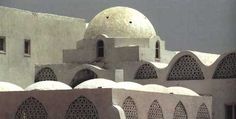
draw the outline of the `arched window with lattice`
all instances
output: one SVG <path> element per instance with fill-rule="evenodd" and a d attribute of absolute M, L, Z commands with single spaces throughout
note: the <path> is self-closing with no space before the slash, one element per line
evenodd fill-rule
<path fill-rule="evenodd" d="M 179 102 L 175 108 L 174 115 L 173 119 L 188 119 L 186 110 L 184 106 L 180 100 Z"/>
<path fill-rule="evenodd" d="M 48 118 L 48 114 L 46 110 L 40 101 L 39 102 L 36 98 L 32 97 L 27 98 L 20 106 L 19 106 L 15 116 L 15 119 L 46 119 Z"/>
<path fill-rule="evenodd" d="M 183 56 L 177 60 L 177 61 L 173 66 L 168 76 L 168 79 L 166 80 L 203 80 L 204 78 L 204 76 L 200 66 L 197 62 L 192 56 L 188 55 L 185 55 Z"/>
<path fill-rule="evenodd" d="M 210 117 L 209 112 L 207 107 L 204 103 L 202 104 L 201 104 L 198 110 L 196 119 L 210 119 Z"/>
<path fill-rule="evenodd" d="M 135 103 L 133 99 L 129 96 L 130 97 L 128 97 L 124 100 L 123 105 L 122 107 L 125 113 L 126 119 L 138 119 L 138 117 L 137 108 Z"/>
<path fill-rule="evenodd" d="M 57 81 L 57 78 L 54 72 L 51 68 L 47 67 L 44 68 L 43 68 L 36 74 L 35 78 L 35 82 L 44 81 L 48 80 Z"/>
<path fill-rule="evenodd" d="M 97 110 L 95 105 L 89 100 L 85 97 L 83 96 L 81 96 L 79 97 L 70 104 L 66 113 L 65 118 L 66 119 L 99 119 L 98 111 Z"/>
<path fill-rule="evenodd" d="M 152 65 L 148 64 L 144 64 L 140 66 L 136 72 L 135 77 L 135 79 L 154 79 L 158 78 L 157 73 L 155 69 Z"/>
<path fill-rule="evenodd" d="M 225 79 L 236 78 L 236 53 L 231 53 L 229 54 L 220 61 L 214 73 L 213 78 L 214 79 Z"/>
<path fill-rule="evenodd" d="M 164 119 L 161 106 L 159 104 L 157 100 L 154 100 L 151 105 L 148 112 L 148 119 Z"/>
<path fill-rule="evenodd" d="M 73 78 L 70 84 L 73 88 L 79 84 L 90 79 L 93 79 L 98 77 L 96 73 L 89 69 L 83 69 L 79 71 L 78 71 Z"/>

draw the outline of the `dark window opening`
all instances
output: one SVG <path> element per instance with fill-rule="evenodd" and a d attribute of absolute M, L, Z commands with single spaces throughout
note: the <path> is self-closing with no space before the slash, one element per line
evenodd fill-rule
<path fill-rule="evenodd" d="M 158 41 L 156 42 L 155 53 L 155 58 L 160 59 L 160 46 Z"/>
<path fill-rule="evenodd" d="M 104 42 L 101 40 L 100 39 L 97 43 L 97 57 L 104 57 Z"/>
<path fill-rule="evenodd" d="M 89 69 L 83 69 L 77 72 L 72 80 L 71 85 L 70 83 L 71 87 L 75 88 L 73 87 L 75 87 L 79 84 L 90 79 L 93 79 L 98 77 L 96 73 Z"/>
<path fill-rule="evenodd" d="M 24 54 L 30 55 L 31 51 L 30 47 L 31 43 L 30 45 L 30 40 L 25 40 L 24 45 Z"/>
<path fill-rule="evenodd" d="M 236 105 L 226 105 L 225 108 L 225 119 L 236 119 Z"/>
<path fill-rule="evenodd" d="M 2 52 L 6 52 L 6 44 L 5 37 L 0 37 L 0 51 Z"/>
<path fill-rule="evenodd" d="M 234 105 L 234 118 L 236 118 L 236 105 Z"/>

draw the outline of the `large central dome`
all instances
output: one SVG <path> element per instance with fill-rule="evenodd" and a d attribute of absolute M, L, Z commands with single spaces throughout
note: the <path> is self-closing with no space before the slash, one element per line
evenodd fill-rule
<path fill-rule="evenodd" d="M 119 7 L 114 7 L 104 10 L 95 16 L 90 22 L 85 33 L 84 39 L 92 39 L 96 37 L 97 35 L 104 34 L 111 38 L 115 38 L 119 37 L 124 38 L 149 38 L 153 36 L 157 36 L 154 28 L 149 20 L 143 14 L 136 10 L 131 8 L 117 6 Z"/>

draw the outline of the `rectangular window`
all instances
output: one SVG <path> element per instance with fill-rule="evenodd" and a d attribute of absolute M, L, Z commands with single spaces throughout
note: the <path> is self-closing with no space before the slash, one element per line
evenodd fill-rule
<path fill-rule="evenodd" d="M 225 119 L 236 119 L 236 104 L 231 104 L 233 105 L 225 105 Z"/>
<path fill-rule="evenodd" d="M 31 44 L 30 40 L 25 40 L 24 45 L 24 54 L 26 55 L 30 55 L 31 53 Z"/>
<path fill-rule="evenodd" d="M 1 53 L 5 53 L 6 51 L 6 39 L 5 41 L 6 38 L 4 36 L 0 36 L 0 51 Z"/>
<path fill-rule="evenodd" d="M 234 106 L 234 118 L 236 119 L 236 103 Z"/>
<path fill-rule="evenodd" d="M 226 105 L 225 108 L 225 113 L 226 119 L 233 119 L 233 118 L 232 115 L 233 117 L 232 110 L 232 106 L 230 105 Z"/>

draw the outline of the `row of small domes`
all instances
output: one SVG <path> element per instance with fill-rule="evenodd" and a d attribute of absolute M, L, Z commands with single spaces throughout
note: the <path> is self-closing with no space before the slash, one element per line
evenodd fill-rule
<path fill-rule="evenodd" d="M 166 87 L 161 85 L 153 84 L 142 85 L 137 83 L 131 82 L 115 82 L 107 79 L 97 78 L 98 79 L 93 79 L 86 81 L 83 82 L 75 87 L 74 89 L 90 89 L 105 88 L 122 89 L 139 91 L 150 92 L 156 92 L 170 94 L 188 95 L 193 96 L 199 96 L 198 94 L 190 89 L 182 87 L 172 86 L 174 87 Z M 1 92 L 6 91 L 22 91 L 41 90 L 71 90 L 72 88 L 68 85 L 64 83 L 57 81 L 41 81 L 30 85 L 24 89 L 14 84 L 6 82 L 0 82 L 0 90 Z"/>

